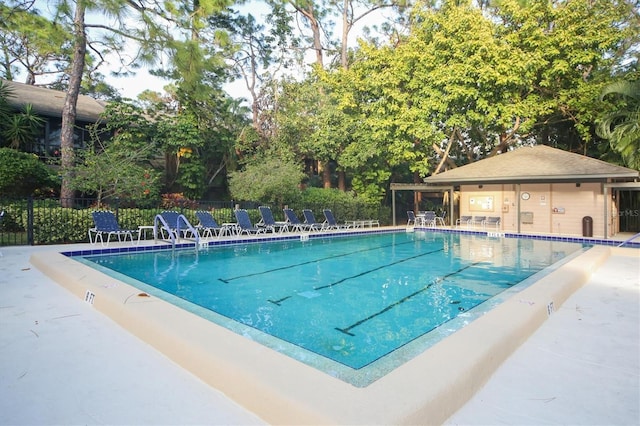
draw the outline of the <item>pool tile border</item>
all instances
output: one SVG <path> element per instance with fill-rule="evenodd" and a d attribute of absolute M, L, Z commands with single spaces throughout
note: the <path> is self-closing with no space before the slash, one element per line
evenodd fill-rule
<path fill-rule="evenodd" d="M 497 232 L 442 228 L 415 227 L 411 231 L 454 233 L 469 235 L 486 236 L 490 238 L 512 238 L 542 240 L 608 246 L 615 247 L 623 242 L 618 240 L 565 236 L 523 234 L 507 232 Z M 402 232 L 402 228 L 372 228 L 345 232 L 333 232 L 290 234 L 285 235 L 275 234 L 268 236 L 207 241 L 204 246 L 208 247 L 280 241 L 297 240 L 306 237 L 313 239 L 332 237 L 344 237 L 373 234 Z M 107 247 L 84 250 L 66 251 L 60 253 L 68 257 L 116 254 L 132 252 L 153 251 L 194 248 L 194 243 L 180 243 L 173 246 L 168 244 L 160 245 L 144 245 L 106 248 Z M 629 248 L 640 248 L 640 242 L 631 242 L 624 244 Z"/>
<path fill-rule="evenodd" d="M 359 231 L 310 233 L 280 235 L 282 234 L 274 234 L 271 236 L 264 236 L 223 240 L 212 240 L 204 242 L 206 247 L 246 244 L 253 243 L 264 243 L 280 241 L 297 241 L 305 237 L 312 239 L 343 237 L 384 233 L 395 233 L 401 230 L 394 228 L 375 228 L 373 229 L 364 229 Z M 179 243 L 174 246 L 166 243 L 160 245 L 139 245 L 119 247 L 105 247 L 85 250 L 63 251 L 62 254 L 68 257 L 100 255 L 111 254 L 118 254 L 131 252 L 158 251 L 180 249 L 192 249 L 195 247 L 194 243 Z"/>
<path fill-rule="evenodd" d="M 603 239 L 582 237 L 547 235 L 527 234 L 507 232 L 502 232 L 480 231 L 457 229 L 443 228 L 415 228 L 416 230 L 426 232 L 433 232 L 456 233 L 471 235 L 486 236 L 492 238 L 511 238 L 528 239 L 554 241 L 607 246 L 617 246 L 623 242 L 619 240 Z M 640 248 L 640 242 L 627 242 L 624 247 L 631 248 Z"/>

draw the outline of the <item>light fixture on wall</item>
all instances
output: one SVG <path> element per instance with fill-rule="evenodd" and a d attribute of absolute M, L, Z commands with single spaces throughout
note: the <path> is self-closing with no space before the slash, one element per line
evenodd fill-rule
<path fill-rule="evenodd" d="M 575 186 L 577 187 L 581 187 L 581 183 L 576 183 Z"/>
<path fill-rule="evenodd" d="M 484 188 L 483 187 L 482 183 L 481 185 L 478 185 L 479 190 L 480 189 Z"/>

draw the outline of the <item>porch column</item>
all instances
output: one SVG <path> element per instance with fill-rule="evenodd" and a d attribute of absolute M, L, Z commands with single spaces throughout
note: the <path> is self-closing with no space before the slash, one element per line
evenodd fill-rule
<path fill-rule="evenodd" d="M 600 185 L 602 185 L 604 200 L 604 204 L 603 202 L 604 208 L 604 239 L 608 239 L 608 189 L 606 185 L 602 184 Z"/>
<path fill-rule="evenodd" d="M 520 218 L 521 212 L 521 184 L 517 182 L 516 187 L 516 206 L 517 204 L 516 218 L 517 224 L 516 231 L 519 235 L 521 232 L 521 222 Z"/>
<path fill-rule="evenodd" d="M 395 194 L 395 189 L 392 189 L 392 220 L 393 226 L 396 226 L 396 213 Z"/>
<path fill-rule="evenodd" d="M 449 223 L 451 228 L 453 228 L 454 220 L 454 188 L 452 185 L 449 189 Z"/>

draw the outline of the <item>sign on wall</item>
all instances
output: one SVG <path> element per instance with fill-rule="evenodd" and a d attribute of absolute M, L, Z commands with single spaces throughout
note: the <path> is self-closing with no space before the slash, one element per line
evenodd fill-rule
<path fill-rule="evenodd" d="M 469 211 L 474 212 L 494 212 L 494 196 L 471 196 L 469 199 Z"/>

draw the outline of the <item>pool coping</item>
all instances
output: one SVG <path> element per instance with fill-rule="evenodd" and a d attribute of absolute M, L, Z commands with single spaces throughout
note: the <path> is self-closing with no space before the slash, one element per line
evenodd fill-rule
<path fill-rule="evenodd" d="M 306 239 L 314 239 L 332 237 L 339 237 L 363 235 L 375 233 L 391 233 L 406 230 L 406 232 L 438 232 L 485 236 L 492 238 L 514 238 L 601 245 L 615 247 L 620 245 L 623 241 L 618 240 L 571 236 L 515 233 L 511 232 L 468 230 L 456 228 L 438 227 L 380 227 L 371 228 L 336 230 L 309 233 L 267 234 L 262 234 L 224 239 L 214 238 L 205 240 L 201 243 L 208 247 L 254 243 Z M 179 243 L 174 246 L 170 244 L 136 245 L 119 245 L 112 248 L 92 246 L 88 249 L 67 251 L 60 252 L 67 256 L 81 256 L 125 253 L 129 252 L 167 250 L 191 248 L 196 247 L 192 241 L 187 243 Z M 625 244 L 625 248 L 640 248 L 640 241 L 632 241 Z"/>
<path fill-rule="evenodd" d="M 396 424 L 441 423 L 459 408 L 485 383 L 496 368 L 541 325 L 550 313 L 587 281 L 592 272 L 614 251 L 636 250 L 596 246 L 557 269 L 469 325 L 365 388 L 357 388 L 154 297 L 140 296 L 140 291 L 75 261 L 64 254 L 47 252 L 32 254 L 31 262 L 58 283 L 89 303 L 133 334 L 156 348 L 174 361 L 268 422 L 276 424 Z"/>

